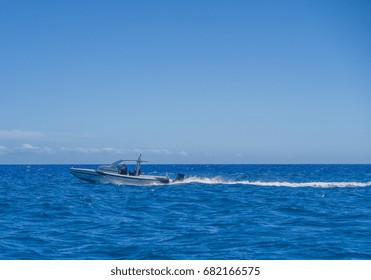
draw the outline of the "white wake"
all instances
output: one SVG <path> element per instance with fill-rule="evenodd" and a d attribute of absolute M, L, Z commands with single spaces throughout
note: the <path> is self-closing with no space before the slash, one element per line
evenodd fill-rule
<path fill-rule="evenodd" d="M 210 178 L 206 177 L 190 176 L 192 177 L 187 177 L 182 181 L 177 182 L 173 182 L 173 184 L 192 184 L 196 183 L 201 184 L 213 184 L 236 185 L 249 185 L 269 187 L 307 187 L 328 188 L 341 187 L 339 188 L 350 187 L 371 187 L 371 182 L 297 182 L 275 181 L 260 181 L 238 180 L 234 180 L 224 179 L 220 177 L 212 177 Z"/>

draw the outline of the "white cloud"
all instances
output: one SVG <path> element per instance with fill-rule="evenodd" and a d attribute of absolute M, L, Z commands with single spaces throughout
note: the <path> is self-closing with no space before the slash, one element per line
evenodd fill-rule
<path fill-rule="evenodd" d="M 80 153 L 89 154 L 109 153 L 116 154 L 123 154 L 127 153 L 127 150 L 122 149 L 118 149 L 110 147 L 97 148 L 95 147 L 61 147 L 61 151 L 64 152 Z"/>
<path fill-rule="evenodd" d="M 95 151 L 95 149 L 93 148 L 81 148 L 77 147 L 75 148 L 65 147 L 61 147 L 61 151 L 64 152 L 82 153 L 94 153 Z"/>
<path fill-rule="evenodd" d="M 147 149 L 135 148 L 133 149 L 128 149 L 127 152 L 134 153 L 149 154 L 166 155 L 172 155 L 173 153 L 172 151 L 165 149 Z"/>
<path fill-rule="evenodd" d="M 25 152 L 37 152 L 50 154 L 54 153 L 54 150 L 52 148 L 48 147 L 40 147 L 32 145 L 32 144 L 25 143 L 21 145 L 21 147 L 16 148 L 17 150 Z"/>
<path fill-rule="evenodd" d="M 179 155 L 184 156 L 188 156 L 188 153 L 186 151 L 182 150 L 183 151 L 178 152 Z"/>
<path fill-rule="evenodd" d="M 65 152 L 77 153 L 90 154 L 98 154 L 105 153 L 116 154 L 120 154 L 125 155 L 123 154 L 137 153 L 148 154 L 167 155 L 171 155 L 174 153 L 166 149 L 142 149 L 138 148 L 130 149 L 122 149 L 110 147 L 98 147 L 100 148 L 94 147 L 61 147 L 60 151 Z"/>
<path fill-rule="evenodd" d="M 173 152 L 167 149 L 143 149 L 139 148 L 127 149 L 123 149 L 111 147 L 67 147 L 53 148 L 45 146 L 40 146 L 33 144 L 27 143 L 23 143 L 22 145 L 11 148 L 4 146 L 0 145 L 0 153 L 13 153 L 22 152 L 45 153 L 49 154 L 62 153 L 90 154 L 108 154 L 121 155 L 140 154 L 146 155 L 150 154 L 161 155 L 169 156 L 174 154 Z M 184 156 L 188 156 L 188 153 L 184 151 L 181 151 L 176 154 Z"/>
<path fill-rule="evenodd" d="M 144 150 L 143 153 L 151 153 L 158 154 L 167 155 L 171 155 L 172 153 L 172 152 L 166 149 L 151 149 L 147 150 Z"/>
<path fill-rule="evenodd" d="M 16 147 L 10 148 L 0 145 L 0 153 L 4 154 L 5 153 L 10 153 L 29 152 L 35 152 L 46 153 L 51 154 L 55 152 L 54 149 L 48 147 L 44 147 L 40 148 L 40 147 L 25 143 L 20 146 Z"/>
<path fill-rule="evenodd" d="M 36 146 L 34 146 L 30 144 L 25 143 L 27 144 L 22 144 L 21 149 L 24 150 L 35 151 L 40 150 L 40 148 Z"/>
<path fill-rule="evenodd" d="M 34 131 L 22 130 L 18 129 L 14 129 L 12 130 L 0 130 L 0 139 L 31 139 L 40 138 L 45 136 L 45 134 L 40 132 Z"/>
<path fill-rule="evenodd" d="M 43 151 L 49 154 L 53 154 L 55 152 L 54 149 L 53 149 L 49 147 L 45 147 L 44 146 Z"/>
<path fill-rule="evenodd" d="M 10 151 L 7 147 L 0 145 L 0 153 L 5 153 Z"/>

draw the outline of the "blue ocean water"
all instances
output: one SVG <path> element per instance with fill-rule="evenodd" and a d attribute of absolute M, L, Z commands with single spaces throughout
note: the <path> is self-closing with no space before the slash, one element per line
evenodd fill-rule
<path fill-rule="evenodd" d="M 371 165 L 144 165 L 142 173 L 163 175 L 166 171 L 173 179 L 177 173 L 187 173 L 187 178 L 183 183 L 142 187 L 95 184 L 82 181 L 72 176 L 69 171 L 70 165 L 1 165 L 0 173 L 0 259 L 247 259 L 371 259 Z M 82 166 L 92 168 L 97 166 Z"/>

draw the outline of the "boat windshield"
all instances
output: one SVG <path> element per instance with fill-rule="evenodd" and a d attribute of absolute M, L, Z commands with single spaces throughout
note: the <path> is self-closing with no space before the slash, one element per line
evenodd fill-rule
<path fill-rule="evenodd" d="M 118 167 L 115 165 L 101 165 L 103 166 L 99 166 L 98 169 L 98 170 L 108 172 L 112 172 L 117 173 L 118 171 Z"/>

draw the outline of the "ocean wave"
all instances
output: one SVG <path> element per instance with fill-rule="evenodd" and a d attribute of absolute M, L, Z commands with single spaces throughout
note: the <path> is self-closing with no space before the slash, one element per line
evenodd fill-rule
<path fill-rule="evenodd" d="M 224 179 L 220 177 L 210 177 L 212 178 L 204 177 L 192 176 L 184 179 L 184 181 L 177 182 L 173 182 L 173 184 L 192 184 L 196 183 L 201 184 L 210 184 L 210 185 L 214 184 L 235 185 L 249 185 L 269 187 L 305 187 L 328 188 L 334 188 L 357 187 L 371 187 L 371 182 L 297 182 L 275 181 L 258 181 L 240 180 L 236 180 Z"/>

